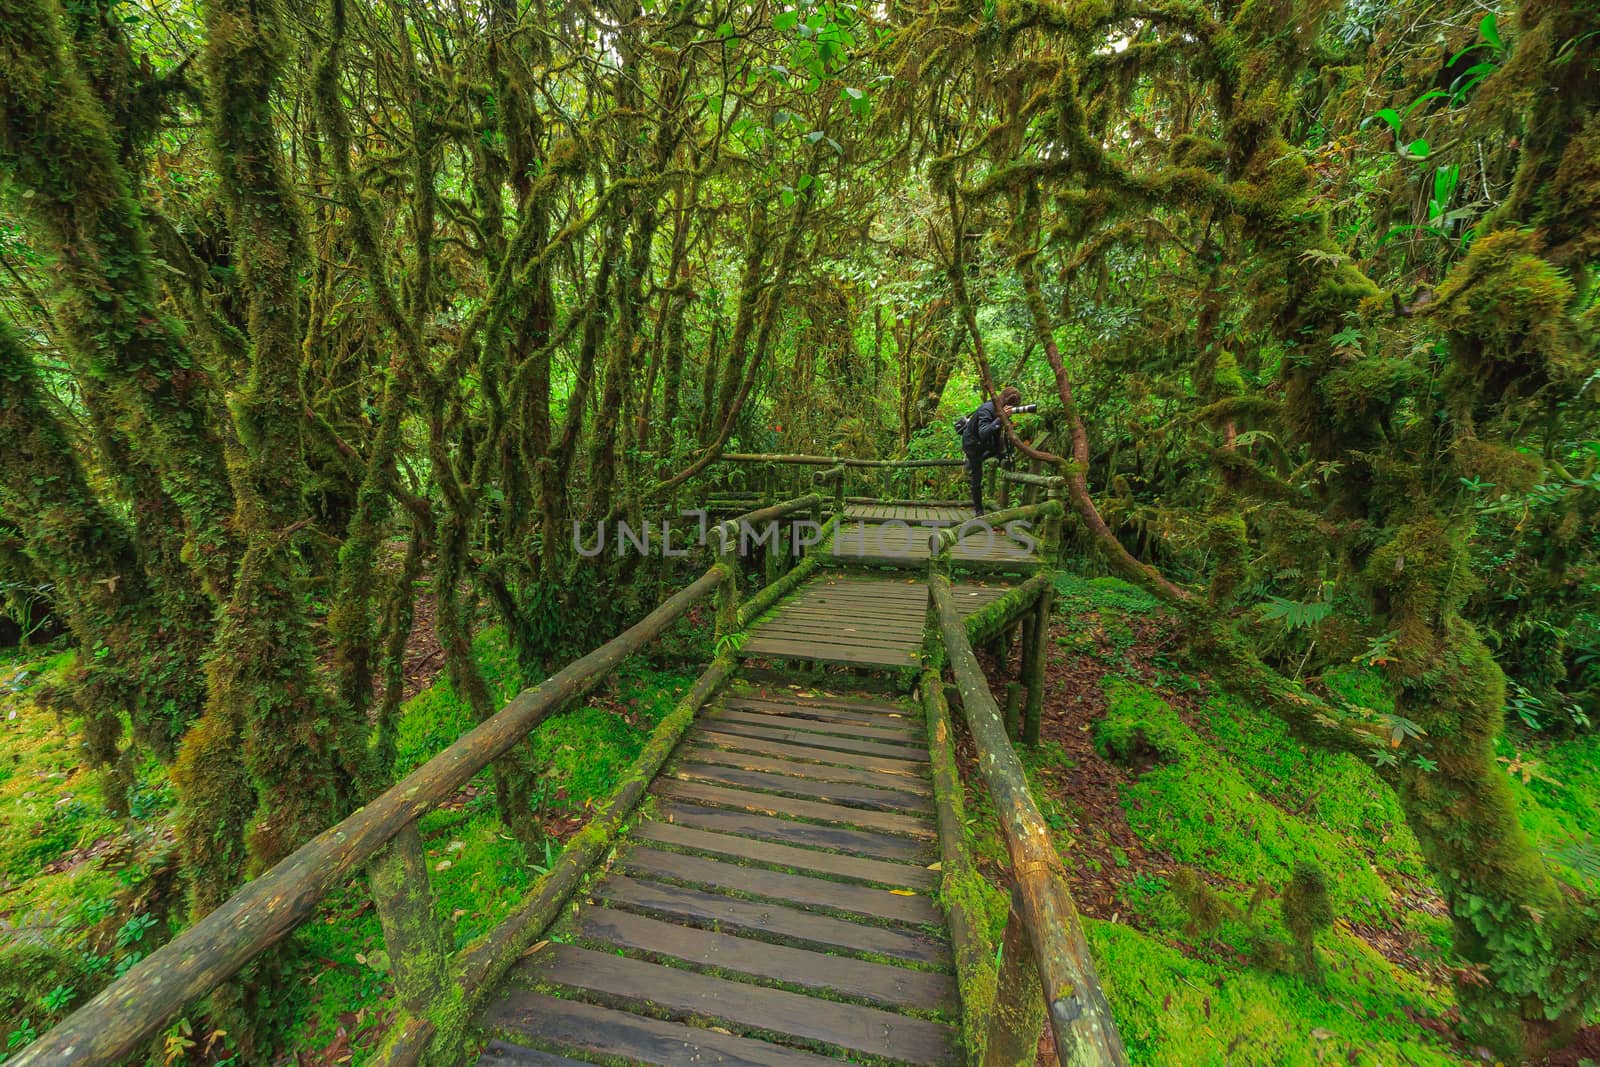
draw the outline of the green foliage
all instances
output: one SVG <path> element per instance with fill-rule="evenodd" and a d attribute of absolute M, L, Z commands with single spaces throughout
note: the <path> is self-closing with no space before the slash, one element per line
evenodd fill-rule
<path fill-rule="evenodd" d="M 1333 613 L 1333 605 L 1325 602 L 1301 603 L 1278 597 L 1271 597 L 1258 607 L 1258 614 L 1265 621 L 1281 622 L 1289 630 L 1312 628 Z"/>

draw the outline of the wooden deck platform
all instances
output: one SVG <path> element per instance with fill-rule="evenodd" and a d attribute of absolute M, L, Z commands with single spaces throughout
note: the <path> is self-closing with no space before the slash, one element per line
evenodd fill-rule
<path fill-rule="evenodd" d="M 754 624 L 739 653 L 743 658 L 794 659 L 861 667 L 891 669 L 918 664 L 927 602 L 927 585 L 920 579 L 873 578 L 831 573 L 806 584 L 777 606 L 770 618 Z M 971 612 L 1005 593 L 1006 587 L 965 584 L 954 587 L 964 612 Z"/>
<path fill-rule="evenodd" d="M 917 524 L 937 523 L 946 525 L 963 522 L 974 517 L 971 507 L 921 504 L 850 504 L 845 507 L 844 521 L 849 522 L 861 521 L 875 523 L 896 520 Z"/>
<path fill-rule="evenodd" d="M 610 869 L 591 886 L 587 903 L 524 958 L 478 1021 L 493 1038 L 478 1067 L 521 1067 L 621 1061 L 655 1064 L 827 1065 L 844 1060 L 937 1065 L 960 1063 L 959 1008 L 948 935 L 931 894 L 937 883 L 935 829 L 924 727 L 910 703 L 859 694 L 829 694 L 794 686 L 744 687 L 733 688 L 705 711 L 655 785 L 655 813 L 631 831 Z"/>
<path fill-rule="evenodd" d="M 926 568 L 930 551 L 930 539 L 935 529 L 956 523 L 937 521 L 889 520 L 882 523 L 847 520 L 840 523 L 829 543 L 818 548 L 828 562 L 838 565 L 865 565 L 908 569 L 920 572 Z M 971 570 L 993 570 L 1028 571 L 1040 564 L 1037 545 L 1043 531 L 1032 532 L 1032 544 L 984 526 L 971 529 L 950 551 L 953 564 Z"/>

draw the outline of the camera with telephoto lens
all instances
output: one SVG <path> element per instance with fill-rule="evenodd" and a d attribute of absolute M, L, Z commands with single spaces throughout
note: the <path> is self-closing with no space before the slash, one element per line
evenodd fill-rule
<path fill-rule="evenodd" d="M 1010 410 L 1012 414 L 1029 414 L 1038 412 L 1038 404 L 1022 404 L 1012 407 Z"/>

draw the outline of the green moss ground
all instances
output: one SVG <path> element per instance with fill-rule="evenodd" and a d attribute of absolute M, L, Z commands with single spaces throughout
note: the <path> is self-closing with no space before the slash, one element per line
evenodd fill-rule
<path fill-rule="evenodd" d="M 694 672 L 661 672 L 637 657 L 625 663 L 599 699 L 546 723 L 532 738 L 534 761 L 544 769 L 542 805 L 547 825 L 574 825 L 614 788 L 655 725 L 693 683 Z M 490 776 L 486 773 L 475 780 L 460 804 L 430 812 L 419 824 L 428 854 L 438 913 L 452 919 L 454 943 L 458 949 L 505 917 L 561 852 L 561 842 L 551 838 L 540 855 L 525 857 L 521 844 L 504 831 L 496 815 Z M 380 927 L 362 888 L 354 884 L 329 902 L 324 917 L 301 928 L 295 939 L 306 951 L 288 1041 L 290 1048 L 326 1048 L 354 1011 L 383 1011 L 388 987 Z M 473 725 L 470 708 L 454 693 L 446 677 L 406 703 L 397 733 L 397 761 L 401 775 L 420 765 Z M 474 642 L 479 661 L 499 700 L 508 700 L 516 691 L 514 658 L 498 629 L 489 629 Z"/>
<path fill-rule="evenodd" d="M 1453 1025 L 1448 923 L 1397 802 L 1369 765 L 1355 758 L 1306 749 L 1275 717 L 1228 694 L 1174 658 L 1180 645 L 1154 599 L 1119 579 L 1058 575 L 1053 659 L 1073 685 L 1093 684 L 1094 721 L 1089 730 L 1098 753 L 1127 770 L 1118 787 L 1118 803 L 1145 854 L 1125 863 L 1125 850 L 1074 848 L 1104 832 L 1080 811 L 1069 754 L 1050 744 L 1019 752 L 1063 856 L 1079 877 L 1116 884 L 1115 922 L 1086 919 L 1088 937 L 1134 1064 L 1160 1065 L 1460 1064 L 1485 1062 L 1446 1037 Z M 1559 741 L 1512 736 L 1502 755 L 1532 770 L 1528 783 L 1512 775 L 1523 819 L 1565 879 L 1592 886 L 1600 858 L 1592 844 L 1600 827 L 1600 735 Z M 1317 937 L 1320 979 L 1300 973 L 1278 899 L 1297 862 L 1313 860 L 1327 875 L 1335 922 Z M 983 789 L 969 781 L 968 803 L 980 865 L 992 870 L 1004 857 Z M 1381 691 L 1372 675 L 1354 668 L 1331 672 L 1319 682 L 1334 698 L 1382 710 Z M 1066 697 L 1056 691 L 1047 697 L 1047 717 Z"/>
<path fill-rule="evenodd" d="M 161 769 L 155 763 L 139 769 L 130 818 L 113 817 L 105 808 L 98 775 L 90 772 L 81 754 L 80 730 L 37 702 L 42 691 L 73 666 L 72 653 L 21 655 L 13 652 L 0 659 L 0 1053 L 15 1049 L 58 1021 L 108 977 L 132 965 L 165 934 L 164 927 L 154 916 L 170 886 L 167 861 L 170 843 L 165 822 L 172 802 Z"/>
<path fill-rule="evenodd" d="M 80 1000 L 163 940 L 168 931 L 151 916 L 171 909 L 177 888 L 167 876 L 171 795 L 163 768 L 153 762 L 141 770 L 132 819 L 121 819 L 106 812 L 96 776 L 87 770 L 76 749 L 77 730 L 37 703 L 41 685 L 72 666 L 71 653 L 0 660 L 0 1053 L 23 1045 L 69 1012 Z M 334 894 L 294 936 L 287 996 L 275 1006 L 283 1049 L 322 1050 L 380 1021 L 390 987 L 378 921 L 359 879 Z M 532 739 L 534 761 L 544 769 L 542 807 L 545 824 L 559 833 L 582 822 L 590 805 L 608 795 L 653 728 L 693 682 L 694 673 L 658 669 L 639 657 L 625 663 L 594 701 L 547 723 Z M 420 823 L 440 915 L 451 918 L 455 945 L 463 945 L 509 913 L 562 847 L 554 836 L 540 855 L 528 857 L 497 820 L 489 774 L 484 774 L 452 805 L 428 814 Z M 443 678 L 405 704 L 397 733 L 397 774 L 417 768 L 473 725 L 471 711 Z M 490 629 L 474 643 L 479 662 L 500 700 L 512 696 L 516 686 L 514 659 L 498 630 Z M 369 1049 L 351 1041 L 356 1064 Z"/>

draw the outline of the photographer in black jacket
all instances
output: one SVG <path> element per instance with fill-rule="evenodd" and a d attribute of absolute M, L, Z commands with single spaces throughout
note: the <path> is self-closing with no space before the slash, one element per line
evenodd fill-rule
<path fill-rule="evenodd" d="M 1008 445 L 999 413 L 1001 407 L 1009 415 L 1021 401 L 1020 390 L 1008 385 L 996 397 L 986 401 L 961 426 L 962 444 L 970 486 L 972 502 L 976 517 L 984 514 L 982 495 L 983 461 L 990 457 L 1002 457 L 1008 452 Z"/>

